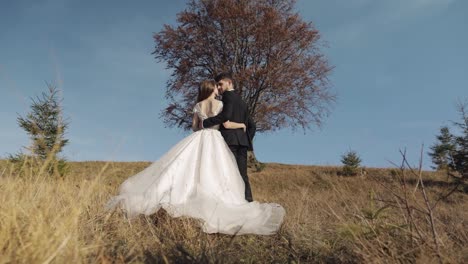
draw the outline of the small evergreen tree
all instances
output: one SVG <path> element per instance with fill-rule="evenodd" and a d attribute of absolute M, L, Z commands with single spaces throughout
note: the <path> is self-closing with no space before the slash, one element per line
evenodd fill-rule
<path fill-rule="evenodd" d="M 452 134 L 447 127 L 442 127 L 440 131 L 441 133 L 437 138 L 438 142 L 431 147 L 432 151 L 428 153 L 431 157 L 433 162 L 437 167 L 433 168 L 440 169 L 446 169 L 448 174 L 455 177 L 458 180 L 464 181 L 468 180 L 468 112 L 467 114 L 468 100 L 464 103 L 458 102 L 457 109 L 461 116 L 461 122 L 452 122 L 455 127 L 461 133 L 457 134 Z"/>
<path fill-rule="evenodd" d="M 14 163 L 23 163 L 28 160 L 35 159 L 42 163 L 47 161 L 47 172 L 51 174 L 58 174 L 62 176 L 66 173 L 67 167 L 64 159 L 56 155 L 61 152 L 63 147 L 69 142 L 64 136 L 65 132 L 68 127 L 68 123 L 63 120 L 62 115 L 61 100 L 58 95 L 58 89 L 54 86 L 47 84 L 49 93 L 43 92 L 41 97 L 32 98 L 31 111 L 24 117 L 19 116 L 17 119 L 19 126 L 25 130 L 30 136 L 32 143 L 29 149 L 31 153 L 30 156 L 21 152 L 15 155 L 10 155 L 9 159 Z"/>
<path fill-rule="evenodd" d="M 460 129 L 460 135 L 454 137 L 455 146 L 455 150 L 453 156 L 453 161 L 449 164 L 451 169 L 459 173 L 463 180 L 468 180 L 468 114 L 467 112 L 468 102 L 462 103 L 458 103 L 458 110 L 461 116 L 461 122 L 454 122 L 454 125 Z"/>
<path fill-rule="evenodd" d="M 432 162 L 437 166 L 433 166 L 434 169 L 441 170 L 447 170 L 449 167 L 449 165 L 452 161 L 452 156 L 455 150 L 454 137 L 450 132 L 449 128 L 446 126 L 440 128 L 440 135 L 436 136 L 438 142 L 434 144 L 431 148 L 431 152 L 427 153 L 431 156 Z"/>
<path fill-rule="evenodd" d="M 361 160 L 357 153 L 354 151 L 348 151 L 348 152 L 341 156 L 341 161 L 344 165 L 342 170 L 342 174 L 348 176 L 353 176 L 357 174 L 360 167 Z"/>

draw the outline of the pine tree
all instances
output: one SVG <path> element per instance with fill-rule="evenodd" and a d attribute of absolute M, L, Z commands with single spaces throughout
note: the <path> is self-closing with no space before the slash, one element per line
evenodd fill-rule
<path fill-rule="evenodd" d="M 348 152 L 341 156 L 341 162 L 344 164 L 342 174 L 348 176 L 352 176 L 357 174 L 360 166 L 361 160 L 357 153 L 354 151 L 348 151 Z"/>
<path fill-rule="evenodd" d="M 454 143 L 455 138 L 450 132 L 449 128 L 446 126 L 440 128 L 440 135 L 436 136 L 438 142 L 434 144 L 431 148 L 431 152 L 427 153 L 431 156 L 433 162 L 436 166 L 432 168 L 439 170 L 446 170 L 449 168 L 449 164 L 452 162 L 452 158 L 455 150 L 455 141 Z"/>
<path fill-rule="evenodd" d="M 61 100 L 58 95 L 58 89 L 54 86 L 47 84 L 48 88 L 48 92 L 43 92 L 41 97 L 32 98 L 31 111 L 24 117 L 19 116 L 17 119 L 18 125 L 29 134 L 32 143 L 30 149 L 31 155 L 27 155 L 21 152 L 15 155 L 10 155 L 10 161 L 15 163 L 24 162 L 29 158 L 36 159 L 40 162 L 45 162 L 47 159 L 48 167 L 47 171 L 52 174 L 57 173 L 63 176 L 65 174 L 67 167 L 64 159 L 57 156 L 68 142 L 64 136 L 69 123 L 63 120 L 62 115 Z"/>
<path fill-rule="evenodd" d="M 431 157 L 434 164 L 437 165 L 436 169 L 446 169 L 448 174 L 454 177 L 462 182 L 468 180 L 468 115 L 467 111 L 468 105 L 468 101 L 462 103 L 458 103 L 457 109 L 461 116 L 461 122 L 451 122 L 460 133 L 458 134 L 452 134 L 447 127 L 441 127 L 440 134 L 437 138 L 438 142 L 431 147 L 432 151 L 428 153 Z"/>
<path fill-rule="evenodd" d="M 462 118 L 461 122 L 454 122 L 454 125 L 458 127 L 461 133 L 460 135 L 456 136 L 454 140 L 455 144 L 455 150 L 453 156 L 453 160 L 451 164 L 450 163 L 450 168 L 460 174 L 463 180 L 468 180 L 468 114 L 467 112 L 468 102 L 463 103 L 465 104 L 459 103 L 458 106 L 458 110 Z"/>

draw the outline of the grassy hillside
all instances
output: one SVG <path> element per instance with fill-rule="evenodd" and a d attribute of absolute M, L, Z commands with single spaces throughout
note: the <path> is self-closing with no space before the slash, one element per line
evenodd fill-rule
<path fill-rule="evenodd" d="M 110 196 L 115 194 L 121 182 L 150 164 L 145 162 L 70 162 L 70 174 L 64 178 L 54 178 L 34 175 L 16 176 L 7 161 L 0 161 L 0 263 L 125 263 L 129 262 L 146 263 L 240 263 L 309 263 L 313 262 L 330 263 L 352 263 L 367 262 L 378 263 L 401 262 L 436 263 L 440 261 L 451 263 L 468 263 L 468 205 L 467 194 L 460 188 L 446 199 L 442 199 L 431 211 L 433 222 L 425 210 L 426 204 L 416 176 L 405 170 L 404 182 L 400 171 L 392 169 L 367 169 L 365 174 L 353 177 L 338 176 L 338 167 L 327 167 L 272 164 L 267 164 L 261 172 L 250 172 L 254 199 L 263 202 L 276 202 L 282 204 L 287 212 L 284 224 L 278 234 L 271 236 L 244 235 L 235 237 L 217 234 L 209 235 L 202 233 L 196 221 L 192 219 L 172 219 L 162 211 L 148 217 L 142 216 L 130 222 L 126 220 L 121 212 L 105 213 L 102 207 Z M 422 176 L 426 194 L 431 204 L 452 187 L 445 176 L 432 172 L 424 172 Z"/>

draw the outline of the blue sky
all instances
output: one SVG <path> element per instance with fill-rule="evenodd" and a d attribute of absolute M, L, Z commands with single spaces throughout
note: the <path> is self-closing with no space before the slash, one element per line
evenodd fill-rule
<path fill-rule="evenodd" d="M 426 153 L 441 126 L 459 118 L 455 109 L 455 100 L 468 98 L 468 0 L 299 0 L 295 6 L 305 20 L 313 21 L 329 46 L 323 50 L 335 68 L 330 78 L 338 99 L 323 127 L 304 132 L 287 129 L 268 134 L 259 134 L 255 141 L 257 157 L 262 161 L 296 164 L 334 165 L 340 164 L 340 155 L 351 149 L 359 153 L 366 167 L 391 167 L 390 161 L 400 163 L 399 150 L 406 148 L 411 162 L 417 164 L 421 145 L 425 144 Z M 45 81 L 55 83 L 63 90 L 65 116 L 70 118 L 71 124 L 67 136 L 71 142 L 64 150 L 64 155 L 71 160 L 155 161 L 188 133 L 165 126 L 159 116 L 166 103 L 164 98 L 165 84 L 169 73 L 163 63 L 157 63 L 151 54 L 154 48 L 153 33 L 159 31 L 164 24 L 175 24 L 176 13 L 184 9 L 187 1 L 120 1 L 37 0 L 24 1 L 0 0 L 0 156 L 16 152 L 28 143 L 28 136 L 17 126 L 16 117 L 29 111 L 30 97 L 37 95 L 46 89 Z M 430 168 L 430 159 L 425 155 L 424 160 L 425 168 Z"/>

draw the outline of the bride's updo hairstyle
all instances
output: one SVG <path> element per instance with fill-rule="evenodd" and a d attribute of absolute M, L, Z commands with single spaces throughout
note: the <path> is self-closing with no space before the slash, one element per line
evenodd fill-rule
<path fill-rule="evenodd" d="M 200 84 L 197 102 L 198 102 L 202 101 L 206 99 L 213 93 L 216 88 L 216 82 L 212 80 L 205 80 Z"/>

